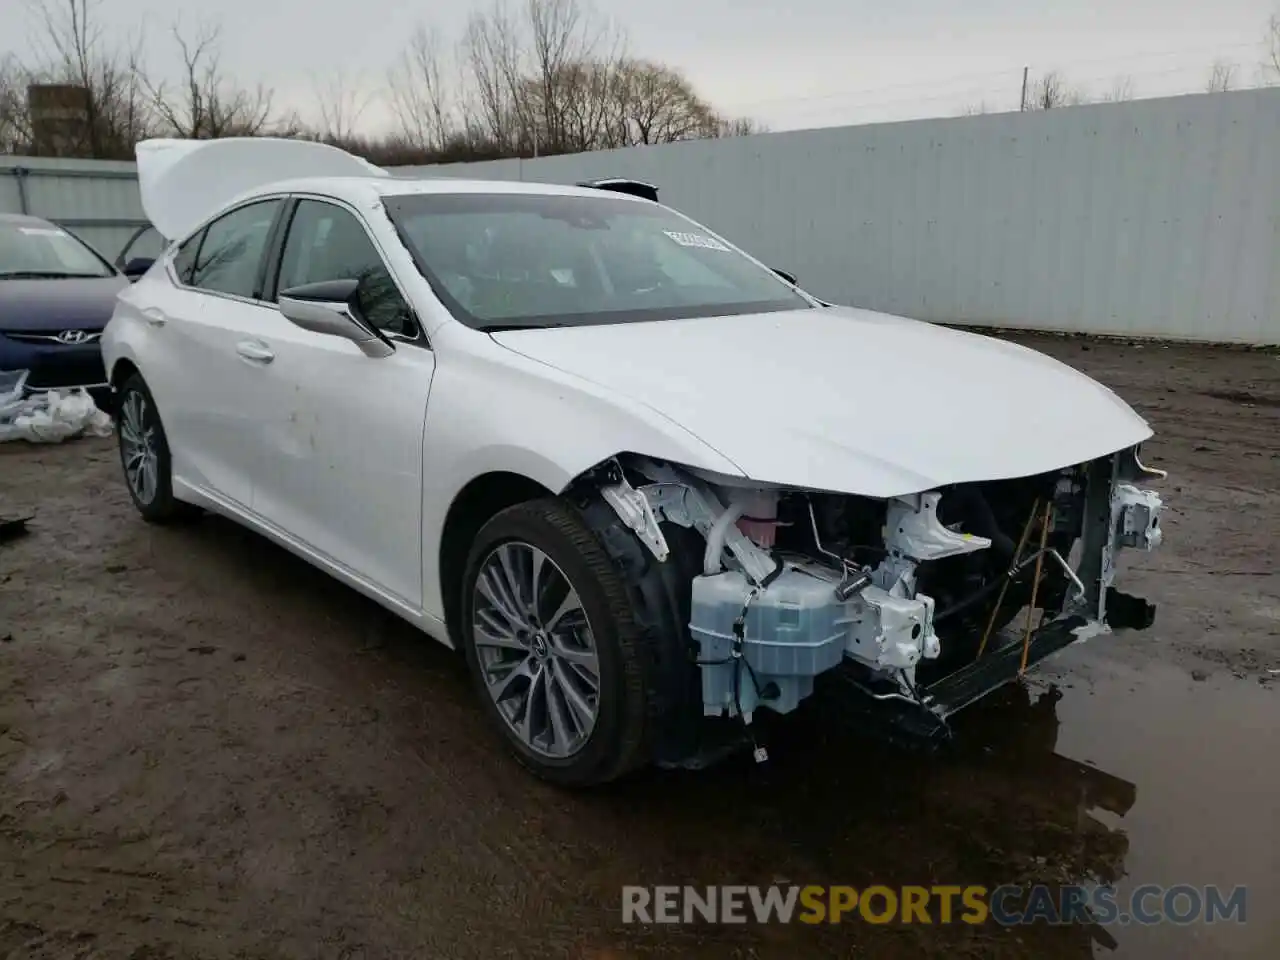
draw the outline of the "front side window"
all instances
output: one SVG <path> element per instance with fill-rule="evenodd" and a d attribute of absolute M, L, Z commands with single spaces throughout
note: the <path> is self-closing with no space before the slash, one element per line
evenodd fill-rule
<path fill-rule="evenodd" d="M 296 208 L 284 247 L 277 284 L 278 292 L 303 284 L 346 279 L 358 280 L 358 305 L 365 319 L 376 328 L 385 332 L 410 337 L 415 335 L 415 327 L 410 310 L 395 284 L 384 262 L 362 225 L 352 213 L 333 204 L 303 199 Z"/>
<path fill-rule="evenodd" d="M 719 240 L 703 227 L 657 204 L 613 196 L 565 196 L 463 193 L 410 195 L 388 198 L 385 207 L 426 277 L 459 320 L 480 329 L 578 325 L 807 309 L 813 304 L 775 275 Z"/>
<path fill-rule="evenodd" d="M 253 299 L 260 298 L 259 282 L 263 255 L 267 245 L 272 224 L 282 202 L 277 198 L 241 207 L 212 222 L 204 231 L 203 241 L 199 243 L 188 284 L 201 289 Z"/>
<path fill-rule="evenodd" d="M 102 278 L 117 275 L 108 263 L 72 234 L 52 224 L 34 219 L 0 220 L 0 277 L 31 279 Z"/>

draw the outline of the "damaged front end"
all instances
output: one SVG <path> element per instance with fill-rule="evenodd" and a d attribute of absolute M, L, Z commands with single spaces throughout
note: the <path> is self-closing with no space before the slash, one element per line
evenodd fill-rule
<path fill-rule="evenodd" d="M 677 559 L 694 574 L 687 602 L 689 657 L 698 671 L 703 716 L 735 718 L 748 725 L 759 708 L 787 714 L 812 693 L 817 676 L 834 672 L 919 730 L 945 732 L 947 718 L 1072 642 L 1123 628 L 1145 629 L 1155 615 L 1151 604 L 1118 592 L 1113 585 L 1116 554 L 1122 548 L 1154 549 L 1161 541 L 1161 498 L 1135 483 L 1165 475 L 1142 466 L 1136 448 L 1037 477 L 963 484 L 889 500 L 762 486 L 628 455 L 609 462 L 591 477 L 597 493 L 662 567 Z M 692 541 L 703 555 L 672 558 L 673 551 L 689 552 Z M 671 540 L 672 525 L 698 534 Z M 1024 611 L 1025 623 L 1009 629 Z"/>

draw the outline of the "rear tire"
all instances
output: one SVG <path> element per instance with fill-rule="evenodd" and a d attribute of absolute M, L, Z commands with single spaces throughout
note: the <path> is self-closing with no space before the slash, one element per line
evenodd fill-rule
<path fill-rule="evenodd" d="M 481 529 L 472 547 L 462 585 L 461 622 L 464 652 L 484 710 L 518 760 L 539 777 L 562 785 L 584 787 L 614 780 L 649 760 L 648 725 L 649 698 L 644 633 L 635 618 L 625 580 L 579 512 L 561 499 L 544 499 L 518 504 L 497 514 Z"/>
<path fill-rule="evenodd" d="M 174 498 L 172 487 L 171 460 L 167 438 L 154 401 L 141 375 L 134 372 L 120 386 L 116 404 L 118 445 L 127 488 L 136 509 L 147 522 L 158 524 L 172 523 L 190 519 L 200 514 L 199 508 Z"/>

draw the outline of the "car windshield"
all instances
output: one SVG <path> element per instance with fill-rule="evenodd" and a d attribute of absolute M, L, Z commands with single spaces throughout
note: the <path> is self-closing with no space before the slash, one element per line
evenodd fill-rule
<path fill-rule="evenodd" d="M 112 268 L 78 239 L 54 225 L 37 221 L 0 222 L 0 279 L 40 279 L 44 278 L 55 279 L 75 277 L 108 277 L 114 275 Z"/>
<path fill-rule="evenodd" d="M 387 199 L 387 211 L 429 282 L 459 320 L 479 329 L 488 330 L 676 319 L 809 308 L 813 304 L 772 272 L 733 249 L 696 223 L 657 204 L 622 197 L 463 193 L 406 195 Z"/>

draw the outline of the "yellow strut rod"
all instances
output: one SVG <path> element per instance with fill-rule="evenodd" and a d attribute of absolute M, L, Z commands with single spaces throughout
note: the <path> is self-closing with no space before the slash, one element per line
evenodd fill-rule
<path fill-rule="evenodd" d="M 1039 547 L 1036 557 L 1035 569 L 1031 595 L 1028 607 L 1027 613 L 1019 675 L 1024 674 L 1026 669 L 1032 630 L 1032 621 L 1035 609 L 1041 577 L 1044 555 L 1051 523 L 1052 503 L 1047 501 L 1044 512 Z"/>
<path fill-rule="evenodd" d="M 1005 579 L 983 635 L 975 660 L 981 657 L 987 644 L 1013 575 L 1017 568 L 1034 522 L 1039 510 L 1040 501 L 1038 497 L 1034 502 L 1022 532 L 1009 568 L 1005 575 Z"/>

